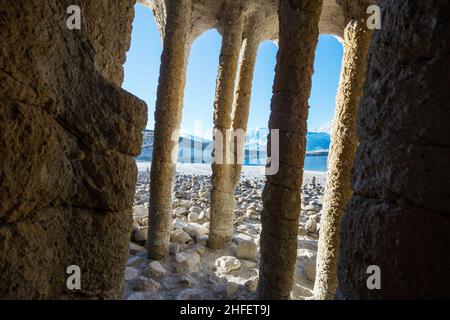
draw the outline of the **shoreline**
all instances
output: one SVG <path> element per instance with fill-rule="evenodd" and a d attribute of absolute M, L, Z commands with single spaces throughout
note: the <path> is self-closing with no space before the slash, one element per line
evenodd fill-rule
<path fill-rule="evenodd" d="M 212 175 L 211 164 L 189 164 L 177 163 L 177 167 L 176 170 L 177 174 L 194 175 Z M 265 167 L 261 166 L 243 166 L 242 173 L 242 177 L 247 178 L 254 178 L 261 177 L 265 176 L 264 172 Z M 326 179 L 326 172 L 322 171 L 304 170 L 304 181 L 308 181 L 314 177 L 316 178 L 317 182 L 323 185 Z M 149 168 L 151 167 L 151 162 L 141 161 L 136 161 L 137 168 L 139 173 L 145 172 Z"/>

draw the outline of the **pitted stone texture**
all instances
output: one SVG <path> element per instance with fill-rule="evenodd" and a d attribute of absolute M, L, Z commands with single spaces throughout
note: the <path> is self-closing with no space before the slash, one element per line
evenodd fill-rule
<path fill-rule="evenodd" d="M 270 114 L 269 129 L 280 129 L 279 150 L 279 160 L 280 166 L 278 172 L 274 175 L 267 176 L 267 180 L 263 195 L 263 210 L 261 216 L 263 226 L 261 234 L 261 249 L 260 280 L 258 286 L 258 298 L 263 299 L 289 299 L 294 280 L 299 214 L 301 207 L 301 188 L 303 177 L 303 168 L 306 149 L 306 141 L 307 121 L 314 59 L 319 33 L 318 24 L 322 6 L 322 1 L 316 0 L 299 0 L 297 1 L 280 1 L 280 47 L 277 59 L 276 73 Z M 269 137 L 269 146 L 272 137 Z"/>
<path fill-rule="evenodd" d="M 63 298 L 120 298 L 126 262 L 129 251 L 128 245 L 132 222 L 131 214 L 136 176 L 136 166 L 131 156 L 139 154 L 147 117 L 145 104 L 120 88 L 122 64 L 129 44 L 134 1 L 109 2 L 105 1 L 50 0 L 45 2 L 31 0 L 14 3 L 1 2 L 0 34 L 2 41 L 2 58 L 0 62 L 0 100 L 2 111 L 0 115 L 0 181 L 0 297 L 48 299 Z M 82 290 L 75 293 L 66 290 L 66 268 L 73 264 L 80 266 L 82 274 Z M 82 9 L 82 30 L 69 30 L 66 25 L 67 9 L 71 5 L 79 5 Z M 103 40 L 94 35 L 92 21 L 101 29 Z M 106 6 L 113 16 L 105 14 Z M 125 31 L 121 35 L 116 30 Z"/>
<path fill-rule="evenodd" d="M 277 41 L 279 37 L 278 14 L 278 0 L 246 0 L 241 2 L 244 4 L 244 14 L 249 25 L 255 22 L 250 22 L 252 17 L 258 17 L 254 29 L 260 39 Z M 212 29 L 216 29 L 222 34 L 226 27 L 226 20 L 220 18 L 225 4 L 232 2 L 236 2 L 239 0 L 192 0 L 192 27 L 190 37 L 192 41 L 208 30 Z M 368 0 L 355 0 L 345 1 L 344 5 L 340 5 L 337 0 L 324 0 L 323 9 L 319 25 L 321 34 L 331 34 L 342 37 L 346 23 L 344 18 L 349 15 L 355 7 L 358 7 L 358 3 L 373 2 Z M 169 0 L 139 0 L 139 2 L 151 8 L 153 11 L 158 28 L 163 36 L 166 22 L 166 5 Z"/>
<path fill-rule="evenodd" d="M 341 224 L 341 252 L 338 268 L 338 297 L 348 299 L 412 299 L 448 297 L 450 258 L 450 199 L 449 192 L 450 170 L 450 151 L 449 147 L 450 127 L 445 119 L 450 119 L 448 80 L 450 42 L 448 38 L 450 2 L 444 1 L 406 1 L 380 1 L 383 19 L 382 30 L 376 31 L 369 51 L 367 75 L 358 118 L 358 138 L 360 142 L 354 164 L 352 183 L 354 193 Z M 381 270 L 381 290 L 369 290 L 366 286 L 367 275 L 366 271 L 369 265 L 378 265 Z"/>
<path fill-rule="evenodd" d="M 344 55 L 339 88 L 338 92 L 330 153 L 328 160 L 327 182 L 322 215 L 320 238 L 319 244 L 317 276 L 314 290 L 316 299 L 334 299 L 337 286 L 337 262 L 339 254 L 339 227 L 344 211 L 352 193 L 350 179 L 353 162 L 358 142 L 356 136 L 356 121 L 365 75 L 367 54 L 371 38 L 372 30 L 367 29 L 366 18 L 351 21 L 346 28 L 344 39 Z M 305 231 L 309 232 L 307 223 Z"/>

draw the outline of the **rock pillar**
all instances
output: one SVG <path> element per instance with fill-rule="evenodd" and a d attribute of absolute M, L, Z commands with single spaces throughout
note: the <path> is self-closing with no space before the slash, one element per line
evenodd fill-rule
<path fill-rule="evenodd" d="M 329 160 L 326 190 L 324 198 L 324 207 L 322 213 L 315 286 L 315 299 L 334 299 L 337 283 L 337 263 L 339 251 L 339 225 L 346 205 L 351 196 L 351 189 L 350 176 L 357 145 L 356 130 L 356 118 L 360 103 L 365 76 L 367 52 L 370 42 L 372 31 L 367 28 L 365 19 L 352 20 L 345 29 L 344 40 L 344 54 L 340 82 L 336 102 L 336 106 Z"/>
<path fill-rule="evenodd" d="M 233 117 L 233 132 L 243 139 L 239 140 L 244 144 L 239 144 L 237 138 L 234 145 L 235 172 L 234 173 L 234 186 L 235 188 L 239 180 L 243 162 L 245 158 L 245 138 L 247 130 L 248 120 L 249 115 L 252 86 L 254 71 L 259 43 L 259 39 L 256 34 L 253 25 L 248 26 L 248 32 L 244 37 L 242 45 L 238 73 L 238 81 L 236 90 Z"/>
<path fill-rule="evenodd" d="M 212 173 L 211 209 L 210 232 L 208 246 L 214 249 L 221 249 L 231 244 L 233 229 L 232 219 L 235 206 L 234 167 L 234 163 L 230 157 L 234 153 L 230 148 L 231 135 L 229 134 L 232 126 L 232 112 L 236 75 L 243 29 L 243 23 L 242 8 L 239 1 L 227 3 L 224 10 L 225 14 L 225 25 L 222 36 L 222 44 L 216 90 L 216 95 L 214 107 L 214 130 L 215 140 L 214 153 L 215 161 L 212 165 Z M 221 136 L 221 139 L 217 138 L 217 134 Z"/>
<path fill-rule="evenodd" d="M 448 33 L 450 26 L 449 12 L 450 5 L 449 1 L 380 1 L 382 17 L 382 29 L 374 32 L 367 62 L 367 73 L 358 118 L 358 137 L 359 143 L 353 167 L 352 184 L 353 194 L 341 223 L 337 297 L 347 299 L 416 299 L 449 298 L 450 242 L 450 141 L 449 74 L 450 62 L 449 58 L 450 44 Z"/>
<path fill-rule="evenodd" d="M 322 0 L 299 0 L 293 1 L 279 0 L 279 19 L 280 23 L 279 46 L 269 128 L 279 130 L 279 171 L 274 175 L 268 175 L 263 195 L 263 201 L 261 245 L 260 279 L 258 289 L 258 299 L 288 299 L 293 285 L 293 279 L 296 260 L 298 227 L 301 204 L 301 188 L 303 177 L 303 168 L 306 149 L 306 141 L 308 106 L 308 101 L 311 89 L 311 79 L 313 72 L 313 65 L 319 32 L 318 25 L 322 7 Z M 267 146 L 271 145 L 271 135 Z"/>
<path fill-rule="evenodd" d="M 48 1 L 0 1 L 0 37 L 2 41 L 0 67 L 0 299 L 118 299 L 122 297 L 125 267 L 129 256 L 129 244 L 137 169 L 133 157 L 139 155 L 142 144 L 142 133 L 147 121 L 146 104 L 121 88 L 124 59 L 130 43 L 135 0 L 113 1 L 46 0 Z M 66 28 L 67 8 L 77 4 L 81 10 L 81 30 Z M 67 286 L 69 276 L 80 275 L 80 290 Z"/>
<path fill-rule="evenodd" d="M 174 151 L 178 146 L 178 131 L 181 120 L 184 91 L 186 79 L 186 70 L 189 47 L 189 42 L 191 7 L 191 0 L 182 1 L 166 1 L 167 19 L 164 32 L 164 41 L 159 80 L 155 116 L 154 149 L 151 170 L 148 241 L 148 255 L 150 259 L 160 259 L 166 256 L 169 252 L 173 184 L 176 167 L 176 159 L 172 159 L 172 154 L 178 154 Z"/>

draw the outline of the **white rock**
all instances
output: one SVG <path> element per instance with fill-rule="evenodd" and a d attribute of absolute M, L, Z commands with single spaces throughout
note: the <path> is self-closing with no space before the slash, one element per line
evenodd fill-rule
<path fill-rule="evenodd" d="M 316 271 L 316 261 L 317 257 L 316 253 L 310 250 L 304 249 L 300 249 L 297 256 L 300 263 L 301 263 L 303 270 L 304 274 L 309 281 L 313 282 L 315 281 Z"/>
<path fill-rule="evenodd" d="M 169 252 L 171 255 L 175 255 L 176 253 L 180 252 L 181 248 L 181 245 L 179 243 L 175 242 L 171 242 L 169 246 Z"/>
<path fill-rule="evenodd" d="M 185 232 L 192 237 L 195 237 L 203 235 L 207 235 L 209 232 L 209 230 L 205 227 L 197 223 L 189 223 L 184 229 Z"/>
<path fill-rule="evenodd" d="M 210 222 L 206 222 L 202 224 L 203 227 L 209 230 L 210 228 Z"/>
<path fill-rule="evenodd" d="M 306 206 L 305 206 L 304 210 L 306 211 L 319 212 L 321 209 L 321 207 L 315 204 L 310 204 Z"/>
<path fill-rule="evenodd" d="M 192 206 L 189 210 L 190 213 L 194 212 L 199 214 L 202 210 L 201 209 L 200 207 L 196 206 Z"/>
<path fill-rule="evenodd" d="M 148 232 L 148 228 L 146 227 L 142 227 L 135 233 L 134 238 L 135 242 L 142 245 L 147 241 Z"/>
<path fill-rule="evenodd" d="M 209 207 L 204 210 L 202 212 L 207 219 L 210 219 L 210 209 Z"/>
<path fill-rule="evenodd" d="M 199 214 L 196 212 L 190 212 L 188 215 L 188 220 L 191 222 L 197 222 L 199 219 Z"/>
<path fill-rule="evenodd" d="M 215 261 L 215 263 L 216 269 L 218 273 L 223 274 L 229 273 L 231 271 L 239 269 L 241 265 L 240 261 L 236 258 L 231 256 L 224 256 L 219 258 Z"/>
<path fill-rule="evenodd" d="M 182 274 L 188 274 L 199 271 L 198 266 L 197 266 L 200 261 L 200 255 L 196 252 L 192 250 L 175 254 L 175 259 L 178 264 L 177 267 L 177 273 Z"/>
<path fill-rule="evenodd" d="M 132 280 L 138 276 L 138 270 L 132 267 L 126 267 L 125 272 L 125 280 L 128 281 Z"/>
<path fill-rule="evenodd" d="M 139 245 L 132 242 L 131 241 L 129 245 L 130 253 L 131 254 L 136 254 L 141 252 L 145 252 L 147 250 L 144 247 Z"/>
<path fill-rule="evenodd" d="M 154 261 L 149 264 L 149 269 L 148 271 L 150 276 L 155 278 L 159 278 L 164 276 L 167 272 L 165 268 L 163 267 L 159 261 Z"/>
<path fill-rule="evenodd" d="M 256 211 L 252 209 L 248 209 L 245 214 L 246 217 L 249 218 L 254 218 L 252 217 L 256 216 Z"/>
<path fill-rule="evenodd" d="M 176 242 L 183 244 L 186 244 L 192 242 L 193 240 L 190 235 L 183 230 L 181 229 L 175 229 L 175 230 L 171 232 L 171 241 Z"/>
<path fill-rule="evenodd" d="M 133 236 L 139 231 L 140 227 L 139 223 L 137 221 L 133 221 L 132 228 L 132 234 Z"/>
<path fill-rule="evenodd" d="M 173 214 L 177 216 L 186 215 L 187 211 L 188 210 L 184 207 L 178 207 L 173 210 L 172 211 Z"/>
<path fill-rule="evenodd" d="M 317 231 L 317 224 L 314 218 L 309 218 L 305 225 L 305 229 L 308 234 L 315 234 Z"/>
<path fill-rule="evenodd" d="M 183 221 L 179 219 L 175 219 L 174 222 L 174 229 L 183 229 L 189 224 L 185 221 Z"/>
<path fill-rule="evenodd" d="M 210 218 L 209 213 L 206 213 L 206 210 L 203 210 L 200 214 L 198 218 L 198 220 L 200 223 L 204 223 L 208 221 Z"/>

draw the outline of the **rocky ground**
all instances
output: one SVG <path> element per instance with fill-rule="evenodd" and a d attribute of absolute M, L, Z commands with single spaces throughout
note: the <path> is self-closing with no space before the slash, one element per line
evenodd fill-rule
<path fill-rule="evenodd" d="M 265 180 L 264 176 L 243 175 L 237 190 L 237 207 L 234 218 L 235 235 L 230 249 L 214 251 L 207 248 L 209 228 L 209 203 L 210 175 L 177 174 L 175 191 L 173 195 L 173 222 L 171 234 L 170 256 L 162 261 L 152 261 L 147 259 L 144 246 L 147 238 L 149 183 L 149 173 L 144 171 L 139 173 L 135 198 L 133 230 L 130 245 L 130 255 L 125 274 L 125 285 L 124 298 L 132 300 L 151 299 L 171 299 L 190 300 L 213 299 L 250 299 L 254 297 L 258 279 L 259 253 L 259 237 L 261 230 L 260 213 L 262 209 L 261 197 Z M 322 204 L 324 175 L 305 174 L 298 242 L 298 254 L 295 278 L 295 284 L 292 294 L 293 299 L 311 299 L 315 272 L 316 256 Z"/>

